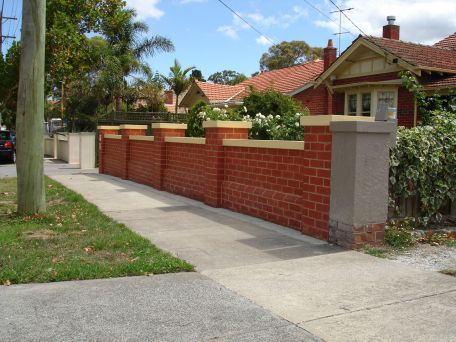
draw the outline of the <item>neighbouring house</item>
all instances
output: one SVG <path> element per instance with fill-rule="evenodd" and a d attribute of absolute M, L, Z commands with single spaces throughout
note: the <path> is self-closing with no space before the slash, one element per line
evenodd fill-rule
<path fill-rule="evenodd" d="M 187 108 L 202 100 L 212 105 L 225 104 L 231 106 L 240 105 L 252 88 L 259 90 L 273 89 L 298 100 L 309 109 L 311 115 L 323 115 L 328 114 L 362 116 L 375 116 L 378 106 L 383 104 L 396 109 L 398 124 L 408 127 L 414 126 L 421 120 L 412 93 L 403 86 L 399 73 L 408 70 L 416 75 L 419 82 L 428 93 L 450 94 L 456 87 L 456 33 L 455 33 L 431 46 L 408 42 L 400 41 L 400 26 L 395 24 L 395 17 L 388 16 L 388 24 L 383 26 L 383 37 L 360 36 L 337 58 L 337 50 L 330 39 L 324 49 L 323 60 L 318 60 L 291 67 L 261 73 L 235 86 L 215 84 L 206 82 L 195 81 L 182 99 L 180 105 Z"/>
<path fill-rule="evenodd" d="M 181 101 L 181 105 L 185 107 L 190 107 L 202 100 L 212 105 L 225 105 L 234 106 L 242 104 L 243 98 L 247 96 L 252 89 L 260 91 L 271 89 L 286 95 L 294 97 L 299 100 L 302 98 L 311 97 L 321 90 L 313 90 L 313 82 L 317 76 L 323 72 L 323 60 L 317 60 L 286 68 L 263 72 L 237 85 L 228 85 L 216 84 L 207 82 L 195 81 Z M 313 108 L 312 103 L 302 101 L 312 111 L 318 107 Z"/>
<path fill-rule="evenodd" d="M 415 126 L 420 118 L 412 93 L 403 87 L 399 72 L 408 70 L 414 74 L 424 89 L 430 93 L 436 93 L 447 94 L 456 88 L 456 33 L 442 40 L 431 46 L 408 42 L 400 41 L 400 26 L 395 25 L 395 17 L 389 15 L 388 24 L 383 27 L 383 37 L 360 36 L 342 53 L 340 57 L 336 59 L 336 50 L 330 42 L 324 52 L 325 64 L 324 72 L 316 78 L 314 88 L 318 89 L 323 87 L 329 91 L 330 99 L 321 103 L 324 112 L 335 114 L 363 116 L 374 116 L 379 105 L 383 103 L 397 110 L 398 124 L 408 127 Z"/>
<path fill-rule="evenodd" d="M 165 100 L 164 101 L 164 105 L 168 112 L 173 113 L 175 112 L 175 108 L 176 96 L 173 90 L 165 90 L 164 92 L 164 96 Z M 178 113 L 186 113 L 186 108 L 181 104 L 182 100 L 185 95 L 187 91 L 183 91 L 185 92 L 179 96 L 178 109 Z"/>

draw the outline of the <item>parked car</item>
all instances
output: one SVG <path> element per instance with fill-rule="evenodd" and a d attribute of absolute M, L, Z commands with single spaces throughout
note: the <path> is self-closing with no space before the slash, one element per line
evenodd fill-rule
<path fill-rule="evenodd" d="M 0 160 L 5 160 L 12 163 L 15 163 L 16 158 L 15 143 L 15 136 L 13 132 L 13 134 L 9 131 L 0 131 Z"/>

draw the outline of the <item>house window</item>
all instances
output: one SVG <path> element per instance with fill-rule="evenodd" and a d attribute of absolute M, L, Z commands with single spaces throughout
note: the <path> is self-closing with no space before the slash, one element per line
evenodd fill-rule
<path fill-rule="evenodd" d="M 392 91 L 379 91 L 377 95 L 377 110 L 382 104 L 386 104 L 388 108 L 393 107 L 395 107 L 395 93 Z"/>
<path fill-rule="evenodd" d="M 371 116 L 371 93 L 364 93 L 360 96 L 362 96 L 361 103 L 361 115 L 364 116 Z"/>
<path fill-rule="evenodd" d="M 345 115 L 373 117 L 375 115 L 381 105 L 385 105 L 389 108 L 397 108 L 397 90 L 393 89 L 374 89 L 370 92 L 366 89 L 356 92 L 351 91 L 345 93 L 345 109 L 344 111 Z"/>
<path fill-rule="evenodd" d="M 351 94 L 349 95 L 348 96 L 348 115 L 357 115 L 357 94 Z"/>

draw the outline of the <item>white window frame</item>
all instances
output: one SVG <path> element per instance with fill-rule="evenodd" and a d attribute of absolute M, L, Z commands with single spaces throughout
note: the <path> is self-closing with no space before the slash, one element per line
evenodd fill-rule
<path fill-rule="evenodd" d="M 349 90 L 345 92 L 344 110 L 344 115 L 348 115 L 348 96 L 355 94 L 357 95 L 357 107 L 356 116 L 362 116 L 362 94 L 371 93 L 371 105 L 370 116 L 374 118 L 378 104 L 378 92 L 393 92 L 394 96 L 394 107 L 397 108 L 398 100 L 398 88 L 388 87 L 384 88 L 364 89 L 353 90 Z"/>

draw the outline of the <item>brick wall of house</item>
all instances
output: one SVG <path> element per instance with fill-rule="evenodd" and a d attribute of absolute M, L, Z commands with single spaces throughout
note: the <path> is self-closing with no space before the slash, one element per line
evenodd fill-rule
<path fill-rule="evenodd" d="M 325 86 L 320 86 L 315 89 L 312 87 L 305 90 L 293 96 L 297 100 L 303 104 L 303 105 L 309 109 L 311 115 L 325 115 L 329 113 L 328 108 L 328 92 Z"/>
<path fill-rule="evenodd" d="M 103 173 L 131 180 L 157 188 L 203 201 L 211 206 L 222 207 L 261 218 L 290 227 L 312 236 L 326 240 L 329 232 L 329 208 L 331 161 L 331 134 L 328 127 L 308 127 L 305 132 L 305 142 L 303 150 L 289 149 L 241 147 L 223 146 L 223 139 L 246 139 L 248 134 L 248 129 L 227 128 L 206 128 L 206 144 L 197 144 L 165 142 L 164 136 L 183 136 L 184 130 L 155 130 L 155 141 L 132 140 L 124 135 L 121 140 L 104 138 L 101 158 L 105 161 Z"/>
<path fill-rule="evenodd" d="M 414 103 L 413 94 L 406 89 L 401 86 L 398 90 L 398 102 L 397 115 L 398 125 L 404 126 L 409 128 L 414 126 Z"/>

